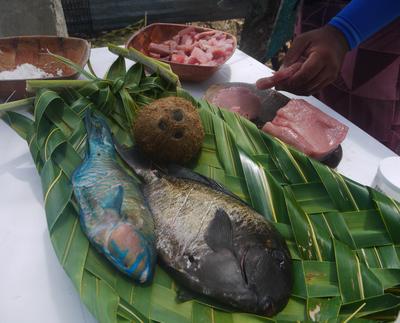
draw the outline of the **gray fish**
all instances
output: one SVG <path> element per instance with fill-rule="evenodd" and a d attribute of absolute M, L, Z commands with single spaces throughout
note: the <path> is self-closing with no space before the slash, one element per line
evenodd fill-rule
<path fill-rule="evenodd" d="M 282 310 L 288 300 L 292 286 L 291 257 L 284 240 L 268 221 L 237 197 L 212 180 L 179 166 L 170 166 L 167 171 L 150 170 L 136 149 L 129 151 L 118 147 L 118 151 L 123 158 L 144 180 L 142 190 L 154 217 L 156 234 L 156 246 L 159 258 L 164 266 L 181 285 L 190 290 L 207 296 L 219 302 L 248 312 L 271 316 Z"/>
<path fill-rule="evenodd" d="M 72 182 L 75 195 L 80 208 L 80 220 L 83 230 L 94 247 L 103 254 L 121 271 L 140 283 L 150 282 L 153 276 L 156 259 L 154 228 L 154 222 L 150 211 L 145 203 L 143 195 L 137 183 L 134 183 L 133 179 L 117 162 L 117 158 L 110 131 L 105 121 L 100 117 L 87 113 L 85 118 L 88 135 L 88 150 L 84 161 L 74 172 Z"/>

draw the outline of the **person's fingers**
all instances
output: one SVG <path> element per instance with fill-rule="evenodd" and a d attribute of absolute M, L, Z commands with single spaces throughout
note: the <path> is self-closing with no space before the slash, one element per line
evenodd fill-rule
<path fill-rule="evenodd" d="M 329 73 L 328 74 L 323 71 L 315 77 L 310 83 L 307 88 L 293 88 L 288 80 L 286 80 L 275 86 L 275 89 L 278 90 L 287 91 L 292 93 L 298 95 L 306 96 L 314 94 L 318 92 L 331 83 L 336 80 L 336 77 Z"/>
<path fill-rule="evenodd" d="M 271 87 L 275 84 L 275 89 L 279 90 L 283 90 L 301 95 L 308 95 L 321 89 L 336 79 L 345 54 L 348 49 L 342 39 L 338 39 L 337 30 L 333 29 L 328 26 L 311 31 L 297 37 L 286 55 L 282 66 L 284 71 L 287 72 L 285 67 L 294 65 L 296 63 L 301 65 L 300 69 L 290 76 L 286 78 L 281 73 L 277 74 L 274 78 L 261 81 L 256 85 L 262 88 Z"/>
<path fill-rule="evenodd" d="M 314 55 L 311 59 L 307 60 L 297 72 L 291 77 L 277 84 L 275 87 L 276 90 L 282 90 L 293 93 L 299 95 L 310 95 L 309 88 L 315 86 L 324 79 L 324 73 L 323 75 L 324 65 L 319 61 L 314 59 L 315 57 Z M 307 63 L 307 67 L 303 65 Z"/>
<path fill-rule="evenodd" d="M 305 51 L 309 44 L 309 41 L 307 37 L 303 37 L 302 35 L 299 35 L 293 42 L 291 46 L 285 56 L 283 61 L 283 65 L 284 67 L 289 66 L 299 61 L 301 61 L 301 57 L 303 56 Z"/>
<path fill-rule="evenodd" d="M 320 59 L 319 55 L 315 53 L 311 53 L 307 60 L 302 64 L 301 68 L 288 79 L 288 84 L 289 82 L 291 88 L 301 90 L 307 89 L 309 87 L 309 83 L 319 75 L 324 68 L 326 62 Z"/>
<path fill-rule="evenodd" d="M 318 77 L 316 77 L 311 81 L 309 82 L 308 86 L 307 91 L 311 94 L 315 93 L 321 90 L 329 84 L 336 80 L 339 74 L 338 70 L 335 67 L 328 65 L 323 68 L 323 70 L 319 73 Z"/>
<path fill-rule="evenodd" d="M 308 89 L 308 91 L 310 94 L 314 94 L 320 91 L 327 86 L 336 80 L 337 79 L 331 76 L 329 76 L 327 77 L 313 86 Z"/>
<path fill-rule="evenodd" d="M 301 63 L 296 63 L 288 67 L 281 69 L 269 77 L 259 79 L 256 83 L 256 87 L 259 89 L 268 89 L 273 87 L 280 83 L 284 80 L 289 78 L 301 68 Z"/>
<path fill-rule="evenodd" d="M 280 90 L 289 91 L 288 89 L 290 88 L 290 84 L 288 80 L 289 79 L 286 79 L 276 84 L 275 85 L 275 90 Z"/>
<path fill-rule="evenodd" d="M 305 84 L 304 88 L 300 89 L 304 92 L 311 95 L 312 94 L 316 92 L 320 88 L 319 85 L 326 81 L 329 77 L 329 74 L 327 74 L 327 66 L 323 67 L 321 71 L 314 76 L 315 77 Z"/>
<path fill-rule="evenodd" d="M 277 83 L 275 76 L 274 78 L 274 74 L 273 76 L 269 77 L 262 78 L 257 80 L 256 83 L 256 87 L 259 89 L 264 90 L 269 89 L 275 86 L 278 82 Z"/>

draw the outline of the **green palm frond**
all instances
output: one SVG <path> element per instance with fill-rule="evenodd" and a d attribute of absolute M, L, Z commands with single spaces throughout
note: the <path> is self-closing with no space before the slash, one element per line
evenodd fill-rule
<path fill-rule="evenodd" d="M 118 58 L 107 73 L 105 80 L 95 79 L 73 87 L 40 89 L 41 83 L 32 83 L 37 92 L 34 105 L 34 115 L 30 118 L 15 112 L 5 112 L 2 118 L 26 140 L 42 181 L 49 234 L 58 258 L 88 308 L 100 322 L 253 322 L 286 321 L 347 321 L 353 318 L 365 323 L 370 320 L 393 320 L 400 307 L 400 204 L 380 193 L 354 182 L 258 130 L 253 124 L 237 115 L 195 99 L 159 74 L 145 75 L 143 65 L 137 63 L 126 72 L 123 58 Z M 197 105 L 205 131 L 205 137 L 200 156 L 190 168 L 217 181 L 249 203 L 259 212 L 272 221 L 287 241 L 293 259 L 294 285 L 292 295 L 286 308 L 273 318 L 227 311 L 204 299 L 198 299 L 182 303 L 176 303 L 177 284 L 158 266 L 154 282 L 148 287 L 138 286 L 121 274 L 91 247 L 79 224 L 78 208 L 72 193 L 71 174 L 84 158 L 86 143 L 86 133 L 83 122 L 84 111 L 94 108 L 104 115 L 117 141 L 129 145 L 133 144 L 130 127 L 139 109 L 153 100 L 171 94 L 178 95 L 189 99 Z"/>

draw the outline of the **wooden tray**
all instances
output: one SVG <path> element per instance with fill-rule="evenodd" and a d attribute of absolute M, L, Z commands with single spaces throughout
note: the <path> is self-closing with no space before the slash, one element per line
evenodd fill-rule
<path fill-rule="evenodd" d="M 182 24 L 159 23 L 154 23 L 140 30 L 131 36 L 126 45 L 127 48 L 132 47 L 142 52 L 146 55 L 148 55 L 148 47 L 151 42 L 161 43 L 162 42 L 170 39 L 181 30 L 190 26 Z M 236 37 L 228 33 L 224 32 L 229 38 L 233 39 L 233 43 L 234 47 L 231 55 L 222 63 L 216 66 L 208 66 L 185 64 L 172 62 L 162 59 L 159 60 L 169 64 L 174 72 L 179 76 L 180 80 L 185 81 L 191 81 L 198 82 L 206 80 L 214 74 L 232 55 L 237 46 L 237 42 Z M 194 26 L 196 31 L 200 32 L 214 30 L 212 29 Z"/>
<path fill-rule="evenodd" d="M 47 54 L 49 50 L 52 53 L 66 57 L 81 66 L 85 66 L 88 60 L 90 53 L 90 44 L 84 39 L 68 37 L 44 36 L 20 36 L 18 37 L 12 37 L 0 38 L 0 72 L 6 70 L 13 70 L 19 65 L 25 63 L 29 63 L 43 69 L 45 72 L 57 75 L 57 71 L 62 70 L 62 76 L 57 76 L 48 79 L 74 79 L 78 77 L 78 73 L 73 70 L 62 63 L 57 61 Z M 11 80 L 0 80 L 0 100 L 5 100 L 13 93 L 11 100 L 23 98 L 29 95 L 26 91 L 26 79 L 15 79 Z"/>

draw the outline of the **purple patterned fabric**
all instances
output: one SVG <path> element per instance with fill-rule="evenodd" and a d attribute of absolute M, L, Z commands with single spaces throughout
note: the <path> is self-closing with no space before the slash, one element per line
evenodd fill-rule
<path fill-rule="evenodd" d="M 316 95 L 319 99 L 354 123 L 398 154 L 400 154 L 400 17 L 362 43 L 347 54 L 339 78 Z M 343 8 L 349 2 L 342 0 L 316 0 L 312 1 L 303 1 L 299 8 L 299 13 L 295 31 L 295 35 L 323 26 Z"/>

